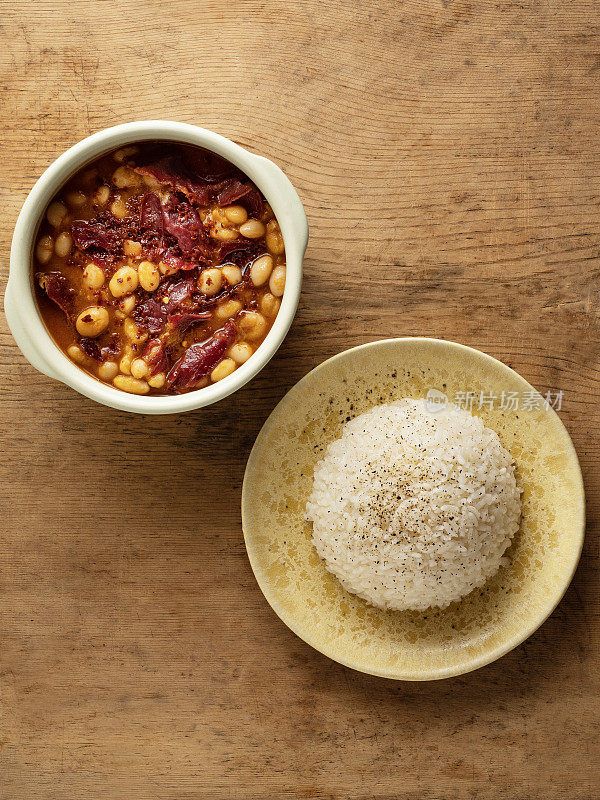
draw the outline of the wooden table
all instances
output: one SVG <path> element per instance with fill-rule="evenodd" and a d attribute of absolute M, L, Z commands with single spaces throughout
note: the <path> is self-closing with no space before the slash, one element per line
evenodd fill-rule
<path fill-rule="evenodd" d="M 354 800 L 594 800 L 599 796 L 597 719 L 599 679 L 598 520 L 600 493 L 600 101 L 600 17 L 596 0 L 451 0 L 247 2 L 0 0 L 3 38 L 0 58 L 3 111 L 0 230 L 4 286 L 11 234 L 20 206 L 38 175 L 65 148 L 95 130 L 131 119 L 169 118 L 204 125 L 272 158 L 285 169 L 302 197 L 312 227 L 298 318 L 280 352 L 259 377 L 234 397 L 206 410 L 171 418 L 132 417 L 101 407 L 35 372 L 17 350 L 3 318 L 0 323 L 2 414 L 0 595 L 2 690 L 0 797 L 4 800 L 156 800 L 273 800 L 283 798 Z M 308 369 L 347 347 L 379 338 L 414 334 L 450 338 L 479 348 L 507 362 L 541 390 L 564 390 L 561 414 L 581 458 L 588 498 L 589 528 L 582 562 L 568 594 L 550 620 L 519 649 L 475 674 L 431 684 L 395 683 L 352 672 L 316 653 L 285 628 L 266 604 L 247 565 L 240 524 L 240 488 L 247 455 L 261 425 L 277 401 Z"/>

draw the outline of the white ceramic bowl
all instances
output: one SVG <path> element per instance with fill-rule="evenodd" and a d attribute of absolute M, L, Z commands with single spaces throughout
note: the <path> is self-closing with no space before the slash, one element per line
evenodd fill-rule
<path fill-rule="evenodd" d="M 244 385 L 261 370 L 279 348 L 291 325 L 300 295 L 303 258 L 308 238 L 307 219 L 299 197 L 288 178 L 274 163 L 265 158 L 251 153 L 221 135 L 189 124 L 167 121 L 142 121 L 123 124 L 97 132 L 72 147 L 52 163 L 33 187 L 23 206 L 15 227 L 10 256 L 10 274 L 5 295 L 5 312 L 10 329 L 22 353 L 35 368 L 50 377 L 59 380 L 86 396 L 105 405 L 126 411 L 150 414 L 176 413 L 199 408 L 223 399 Z M 34 240 L 42 216 L 49 202 L 64 183 L 84 165 L 111 150 L 128 144 L 148 140 L 164 140 L 200 146 L 217 153 L 238 167 L 256 184 L 271 206 L 280 225 L 285 244 L 287 269 L 286 286 L 280 310 L 268 335 L 253 356 L 228 377 L 203 389 L 173 396 L 138 396 L 128 394 L 94 379 L 73 363 L 57 346 L 44 324 L 36 304 L 31 265 Z"/>

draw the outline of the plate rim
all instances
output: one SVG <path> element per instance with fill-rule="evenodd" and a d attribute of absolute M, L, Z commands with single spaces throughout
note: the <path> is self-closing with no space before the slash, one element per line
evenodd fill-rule
<path fill-rule="evenodd" d="M 309 378 L 326 366 L 352 353 L 386 344 L 401 344 L 418 343 L 445 347 L 467 353 L 506 371 L 516 378 L 528 388 L 540 394 L 524 377 L 500 360 L 476 348 L 450 340 L 421 336 L 385 338 L 364 343 L 335 354 L 314 367 L 294 384 L 278 402 L 264 422 L 254 442 L 247 461 L 242 484 L 241 501 L 242 528 L 246 551 L 254 576 L 267 603 L 283 623 L 296 635 L 312 648 L 335 662 L 362 673 L 393 680 L 418 682 L 445 679 L 466 674 L 492 663 L 520 645 L 544 624 L 560 603 L 572 581 L 581 557 L 585 537 L 586 515 L 586 505 L 585 490 L 580 462 L 569 432 L 559 415 L 551 407 L 547 413 L 553 414 L 565 433 L 569 447 L 569 454 L 576 468 L 575 475 L 581 496 L 579 512 L 577 545 L 574 550 L 571 567 L 561 589 L 533 623 L 487 653 L 468 660 L 460 666 L 424 670 L 417 673 L 399 670 L 369 669 L 314 642 L 309 632 L 303 631 L 288 612 L 269 591 L 268 583 L 258 563 L 257 555 L 246 529 L 247 496 L 250 472 L 257 455 L 258 443 L 271 418 L 290 395 L 298 393 Z"/>

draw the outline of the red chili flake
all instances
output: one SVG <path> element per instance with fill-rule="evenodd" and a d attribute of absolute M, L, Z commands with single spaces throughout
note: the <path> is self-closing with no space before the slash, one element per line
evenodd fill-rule
<path fill-rule="evenodd" d="M 102 361 L 102 356 L 100 348 L 96 340 L 88 337 L 84 337 L 79 339 L 79 344 L 82 350 L 90 357 L 98 361 Z"/>

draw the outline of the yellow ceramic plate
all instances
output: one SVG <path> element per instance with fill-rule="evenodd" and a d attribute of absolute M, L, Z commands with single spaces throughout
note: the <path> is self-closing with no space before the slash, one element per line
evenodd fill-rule
<path fill-rule="evenodd" d="M 281 401 L 262 428 L 250 456 L 243 486 L 242 513 L 245 542 L 252 567 L 265 597 L 279 617 L 302 639 L 334 660 L 361 671 L 394 679 L 429 680 L 465 673 L 497 659 L 528 637 L 552 612 L 568 586 L 580 556 L 584 531 L 584 495 L 579 462 L 567 432 L 557 415 L 521 376 L 492 357 L 458 344 L 433 339 L 407 338 L 381 341 L 354 348 L 326 361 L 302 379 Z M 509 561 L 485 586 L 444 610 L 405 612 L 379 610 L 345 591 L 325 568 L 311 545 L 311 525 L 303 519 L 306 501 L 311 489 L 313 469 L 329 442 L 338 437 L 345 421 L 377 404 L 405 397 L 426 397 L 433 389 L 456 401 L 473 399 L 473 410 L 497 433 L 516 461 L 518 481 L 523 490 L 522 524 L 507 554 Z"/>

